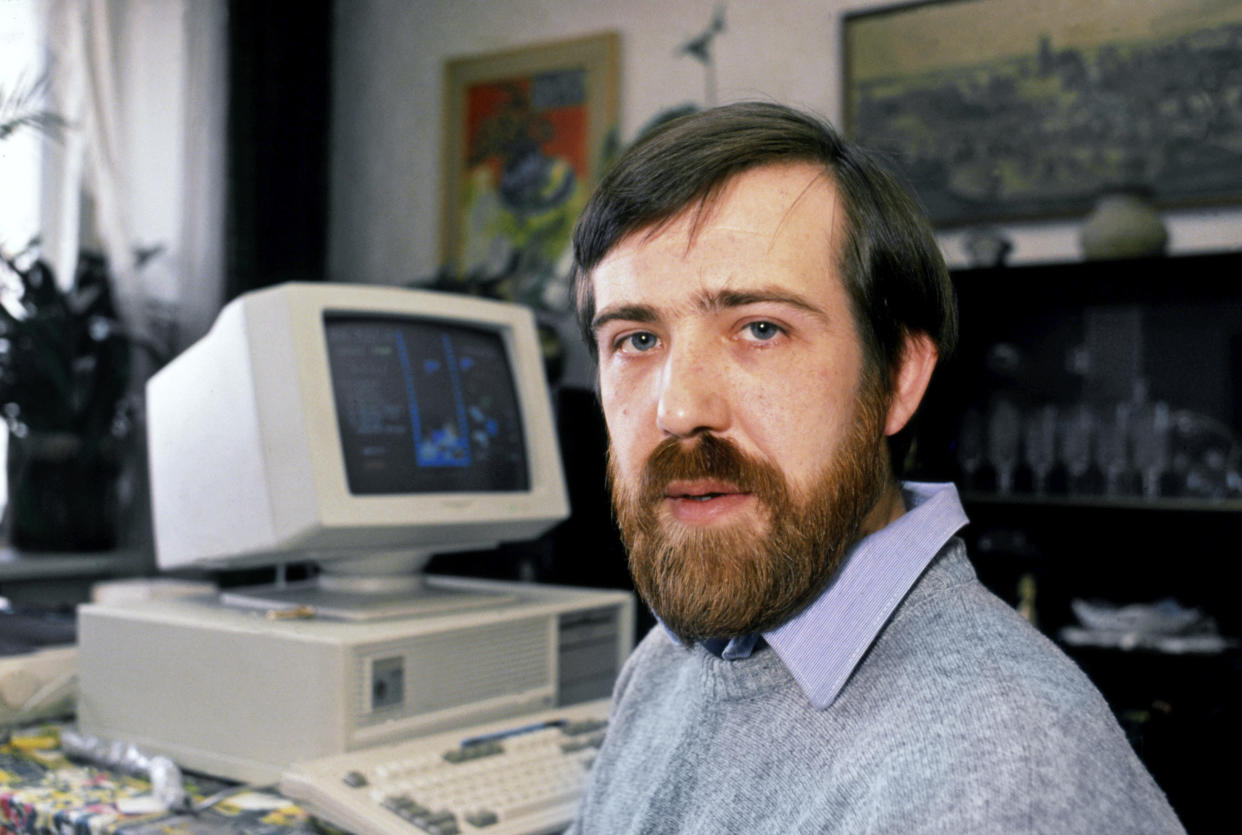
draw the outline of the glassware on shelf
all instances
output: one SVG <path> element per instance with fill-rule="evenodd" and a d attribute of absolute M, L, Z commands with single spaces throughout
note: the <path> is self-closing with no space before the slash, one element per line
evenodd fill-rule
<path fill-rule="evenodd" d="M 1242 447 L 1228 426 L 1209 416 L 1186 410 L 1177 410 L 1171 414 L 1170 447 L 1170 468 L 1176 488 L 1180 494 L 1189 497 L 1217 500 L 1242 497 L 1242 479 L 1239 475 Z"/>
<path fill-rule="evenodd" d="M 1092 463 L 1092 449 L 1095 431 L 1095 422 L 1090 408 L 1085 404 L 1080 403 L 1072 406 L 1061 415 L 1059 436 L 1061 443 L 1060 458 L 1066 468 L 1068 475 L 1068 488 L 1070 493 L 1082 493 L 1089 492 L 1089 475 Z"/>
<path fill-rule="evenodd" d="M 1024 460 L 1032 475 L 1032 491 L 1042 496 L 1048 492 L 1050 474 L 1056 463 L 1056 438 L 1057 410 L 1054 405 L 1047 404 L 1023 415 L 1023 452 Z"/>
<path fill-rule="evenodd" d="M 963 412 L 953 447 L 962 488 L 1006 497 L 1015 495 L 1100 497 L 1123 500 L 1172 498 L 1214 501 L 1242 499 L 1242 436 L 1218 418 L 1188 410 L 1171 408 L 1165 401 L 1149 401 L 1141 381 L 1132 398 L 1118 402 L 1036 403 L 1022 410 L 1011 396 L 1000 394 Z"/>
<path fill-rule="evenodd" d="M 988 459 L 996 472 L 997 482 L 997 491 L 1003 495 L 1013 492 L 1014 474 L 1019 462 L 1021 431 L 1021 416 L 1016 406 L 1008 399 L 1001 397 L 990 402 L 988 413 L 987 440 Z"/>
<path fill-rule="evenodd" d="M 1094 449 L 1094 461 L 1103 478 L 1103 493 L 1111 497 L 1130 494 L 1127 478 L 1129 471 L 1128 437 L 1129 407 L 1127 403 L 1114 403 L 1101 406 L 1097 411 Z"/>
<path fill-rule="evenodd" d="M 1170 463 L 1170 443 L 1171 417 L 1168 405 L 1161 400 L 1153 403 L 1142 399 L 1133 410 L 1129 424 L 1129 435 L 1133 465 L 1140 476 L 1142 495 L 1147 498 L 1156 498 L 1162 495 L 1162 484 Z"/>

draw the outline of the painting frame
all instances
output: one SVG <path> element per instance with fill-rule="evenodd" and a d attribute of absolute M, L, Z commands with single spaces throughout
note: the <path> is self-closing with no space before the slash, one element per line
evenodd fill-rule
<path fill-rule="evenodd" d="M 616 141 L 619 94 L 619 36 L 612 31 L 534 44 L 503 51 L 449 58 L 444 64 L 440 261 L 470 291 L 521 302 L 540 308 L 560 308 L 567 300 L 553 298 L 564 277 L 553 274 L 556 249 L 563 250 L 575 216 L 599 178 Z M 535 243 L 494 239 L 506 233 L 487 231 L 499 227 L 517 240 L 515 229 L 562 195 L 568 187 L 569 195 L 550 220 L 537 220 L 552 229 L 539 231 L 541 252 L 534 252 Z M 489 219 L 485 223 L 477 219 L 481 212 Z"/>
<path fill-rule="evenodd" d="M 1018 0 L 921 0 L 843 13 L 841 24 L 843 132 L 893 161 L 920 197 L 937 229 L 964 227 L 1002 220 L 1026 221 L 1083 216 L 1106 191 L 1139 191 L 1161 207 L 1212 206 L 1242 202 L 1242 81 L 1227 66 L 1242 65 L 1242 4 L 1223 6 L 1202 0 L 1165 0 L 1111 7 L 1122 0 L 1085 4 L 1062 0 L 1033 4 Z M 1201 78 L 1216 78 L 1217 88 L 1201 86 Z"/>

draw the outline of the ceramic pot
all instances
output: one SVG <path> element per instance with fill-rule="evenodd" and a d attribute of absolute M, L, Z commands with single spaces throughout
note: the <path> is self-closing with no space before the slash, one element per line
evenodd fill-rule
<path fill-rule="evenodd" d="M 1141 192 L 1134 190 L 1118 190 L 1102 194 L 1080 230 L 1080 246 L 1085 257 L 1091 259 L 1139 257 L 1164 254 L 1168 239 L 1168 234 L 1160 214 Z"/>
<path fill-rule="evenodd" d="M 118 533 L 120 464 L 115 449 L 101 446 L 73 433 L 33 431 L 24 436 L 10 435 L 7 460 L 8 491 L 7 538 L 13 547 L 30 552 L 48 551 L 65 552 L 105 550 L 116 546 Z"/>

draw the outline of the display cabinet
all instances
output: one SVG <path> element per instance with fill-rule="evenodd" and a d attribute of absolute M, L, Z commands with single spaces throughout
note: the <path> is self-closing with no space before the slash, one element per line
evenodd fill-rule
<path fill-rule="evenodd" d="M 959 301 L 961 339 L 956 353 L 937 373 L 920 416 L 908 462 L 911 477 L 955 480 L 972 521 L 964 533 L 981 579 L 1026 612 L 1095 678 L 1192 832 L 1222 810 L 1228 794 L 1213 763 L 1232 758 L 1242 738 L 1241 607 L 1236 597 L 1242 575 L 1242 252 L 1209 255 L 968 270 L 953 274 Z M 1102 609 L 1124 618 L 1135 603 L 1156 619 L 1153 633 L 1083 629 L 1083 613 Z"/>

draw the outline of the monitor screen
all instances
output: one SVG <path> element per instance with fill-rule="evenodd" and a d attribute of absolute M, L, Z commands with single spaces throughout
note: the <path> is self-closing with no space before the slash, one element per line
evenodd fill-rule
<path fill-rule="evenodd" d="M 356 495 L 478 491 L 522 491 L 528 489 L 529 481 L 522 422 L 509 361 L 500 336 L 495 331 L 425 319 L 378 318 L 327 313 L 324 323 L 334 399 L 349 490 Z"/>

